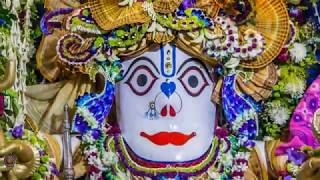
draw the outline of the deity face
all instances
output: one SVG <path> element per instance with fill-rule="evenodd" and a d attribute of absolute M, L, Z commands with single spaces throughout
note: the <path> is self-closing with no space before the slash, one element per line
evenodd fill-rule
<path fill-rule="evenodd" d="M 214 84 L 210 75 L 211 68 L 197 59 L 189 56 L 174 46 L 168 44 L 155 51 L 147 52 L 137 58 L 123 62 L 124 74 L 124 79 L 117 83 L 116 103 L 117 105 L 117 116 L 122 135 L 126 143 L 135 154 L 144 159 L 161 162 L 181 162 L 193 160 L 206 153 L 211 145 L 214 134 L 216 108 L 210 99 Z"/>

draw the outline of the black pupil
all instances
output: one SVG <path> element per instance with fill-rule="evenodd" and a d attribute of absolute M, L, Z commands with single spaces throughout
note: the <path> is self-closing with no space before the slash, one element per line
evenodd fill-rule
<path fill-rule="evenodd" d="M 193 75 L 188 78 L 188 83 L 192 88 L 196 88 L 197 87 L 199 82 L 198 83 L 198 78 L 195 76 Z"/>
<path fill-rule="evenodd" d="M 137 84 L 141 87 L 146 85 L 147 81 L 147 76 L 144 74 L 140 74 L 137 79 Z"/>

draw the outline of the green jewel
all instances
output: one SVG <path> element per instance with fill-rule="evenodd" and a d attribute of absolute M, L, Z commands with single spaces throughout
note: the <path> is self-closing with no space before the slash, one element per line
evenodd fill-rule
<path fill-rule="evenodd" d="M 31 179 L 36 180 L 41 180 L 42 178 L 40 174 L 38 173 L 34 173 L 33 176 L 33 178 Z"/>
<path fill-rule="evenodd" d="M 94 43 L 94 47 L 96 48 L 100 48 L 104 43 L 104 41 L 103 37 L 97 37 Z"/>
<path fill-rule="evenodd" d="M 313 156 L 318 157 L 320 157 L 320 149 L 316 149 L 315 151 L 314 149 Z"/>
<path fill-rule="evenodd" d="M 87 16 L 91 15 L 90 14 L 90 11 L 88 9 L 84 9 L 82 12 L 82 15 Z"/>
<path fill-rule="evenodd" d="M 48 163 L 49 161 L 49 157 L 47 156 L 42 156 L 44 157 L 40 157 L 42 158 L 40 159 L 42 163 Z"/>
<path fill-rule="evenodd" d="M 115 32 L 118 37 L 120 37 L 125 36 L 127 32 L 123 30 L 119 29 L 121 30 L 116 30 Z"/>
<path fill-rule="evenodd" d="M 145 23 L 145 24 L 133 26 L 124 26 L 118 29 L 111 32 L 108 41 L 108 45 L 112 47 L 117 47 L 121 48 L 128 47 L 138 44 L 142 39 L 145 35 L 147 31 L 149 24 L 150 23 Z"/>
<path fill-rule="evenodd" d="M 100 33 L 100 31 L 99 27 L 94 24 L 88 23 L 84 21 L 83 21 L 77 17 L 73 17 L 71 23 L 71 31 L 75 31 L 75 30 L 79 31 L 83 31 L 84 30 L 79 30 L 78 26 L 79 27 L 80 27 L 86 31 L 93 30 L 97 32 L 98 33 Z"/>
<path fill-rule="evenodd" d="M 45 174 L 47 170 L 47 169 L 44 165 L 40 165 L 40 168 L 39 166 L 38 170 L 41 175 L 45 175 Z"/>
<path fill-rule="evenodd" d="M 114 175 L 112 171 L 108 171 L 103 173 L 105 179 L 112 180 L 116 180 L 116 178 L 115 173 Z"/>
<path fill-rule="evenodd" d="M 30 143 L 33 145 L 35 145 L 37 142 L 37 138 L 33 135 L 31 135 L 30 139 Z"/>
<path fill-rule="evenodd" d="M 192 10 L 193 9 L 189 8 L 184 11 L 186 15 L 190 17 L 192 14 Z"/>

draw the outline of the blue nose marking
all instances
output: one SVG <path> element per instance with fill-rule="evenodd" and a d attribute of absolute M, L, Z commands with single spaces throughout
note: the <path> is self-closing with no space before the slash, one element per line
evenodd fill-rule
<path fill-rule="evenodd" d="M 163 82 L 161 85 L 161 90 L 168 98 L 175 92 L 176 88 L 176 86 L 174 82 Z"/>

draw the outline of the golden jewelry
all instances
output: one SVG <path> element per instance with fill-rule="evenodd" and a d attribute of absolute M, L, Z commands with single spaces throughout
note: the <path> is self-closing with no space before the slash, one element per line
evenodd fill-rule
<path fill-rule="evenodd" d="M 309 164 L 310 169 L 312 169 L 312 159 L 310 159 L 308 164 Z"/>

